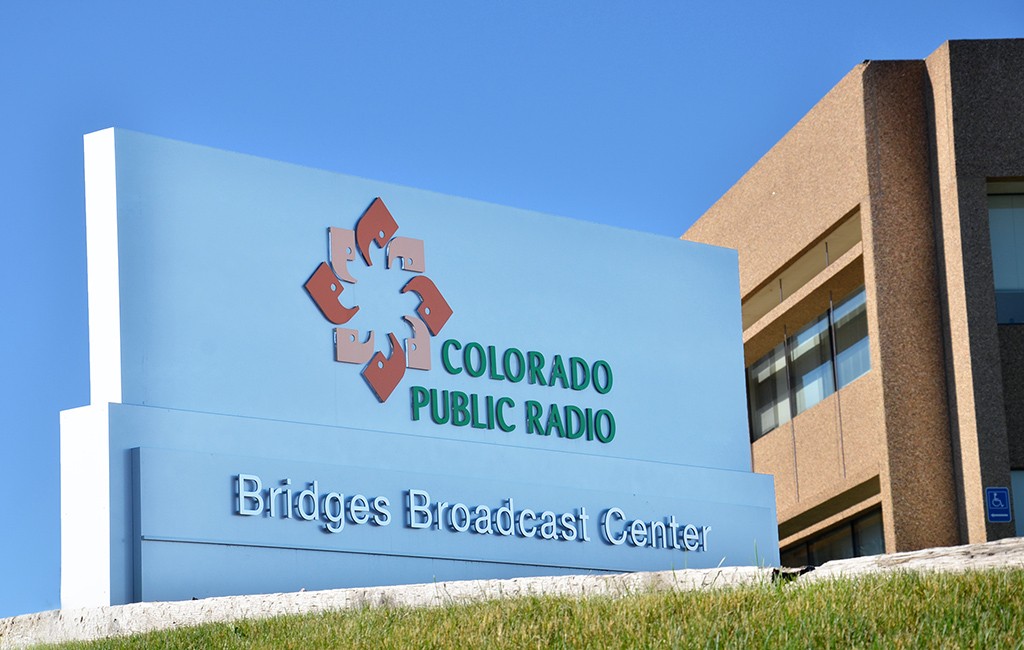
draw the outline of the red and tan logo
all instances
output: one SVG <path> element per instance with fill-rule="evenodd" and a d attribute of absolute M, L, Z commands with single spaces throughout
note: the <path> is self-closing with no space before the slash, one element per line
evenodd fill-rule
<path fill-rule="evenodd" d="M 335 360 L 344 363 L 365 364 L 362 375 L 380 402 L 386 401 L 404 376 L 406 369 L 430 370 L 430 338 L 439 334 L 453 312 L 433 281 L 425 275 L 424 240 L 395 236 L 399 226 L 379 196 L 371 204 L 357 222 L 354 230 L 332 227 L 328 228 L 329 262 L 322 262 L 305 284 L 305 288 L 324 316 L 335 325 L 347 324 L 359 310 L 359 306 L 346 307 L 340 299 L 346 284 L 354 284 L 358 280 L 349 272 L 348 263 L 355 262 L 357 250 L 366 266 L 373 266 L 370 254 L 371 242 L 386 252 L 386 268 L 391 269 L 396 260 L 401 260 L 401 270 L 416 273 L 401 289 L 401 293 L 414 292 L 421 302 L 415 311 L 417 316 L 404 314 L 403 318 L 412 329 L 412 338 L 406 338 L 404 349 L 393 331 L 387 334 L 391 350 L 390 357 L 375 349 L 375 332 L 370 330 L 364 341 L 357 329 L 335 327 Z"/>

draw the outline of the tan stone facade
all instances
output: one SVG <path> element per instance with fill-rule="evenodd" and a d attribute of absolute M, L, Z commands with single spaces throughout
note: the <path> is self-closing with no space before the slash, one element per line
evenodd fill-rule
<path fill-rule="evenodd" d="M 1014 524 L 986 522 L 984 487 L 1009 485 L 1012 470 L 1024 470 L 1024 325 L 997 325 L 988 199 L 992 182 L 1024 180 L 1024 40 L 948 41 L 924 61 L 867 61 L 853 69 L 777 144 L 682 236 L 686 239 L 738 249 L 746 363 L 750 366 L 853 290 L 864 287 L 871 370 L 752 442 L 753 469 L 775 475 L 781 547 L 785 551 L 864 513 L 880 510 L 886 552 L 991 540 L 1014 535 Z"/>

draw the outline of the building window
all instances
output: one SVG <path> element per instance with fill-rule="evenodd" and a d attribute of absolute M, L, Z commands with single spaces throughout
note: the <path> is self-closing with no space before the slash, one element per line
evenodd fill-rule
<path fill-rule="evenodd" d="M 1020 190 L 1021 183 L 990 183 L 988 201 L 990 238 L 998 324 L 1024 323 L 1024 193 L 999 193 L 1005 191 Z"/>
<path fill-rule="evenodd" d="M 857 378 L 865 374 L 870 368 L 870 358 L 866 309 L 866 294 L 862 288 L 833 308 L 832 317 L 834 323 L 837 385 L 841 389 Z"/>
<path fill-rule="evenodd" d="M 814 537 L 782 551 L 780 559 L 783 566 L 796 567 L 812 565 L 818 566 L 832 560 L 881 554 L 885 552 L 881 510 L 875 510 L 865 515 L 830 529 Z"/>
<path fill-rule="evenodd" d="M 807 410 L 824 399 L 835 391 L 832 361 L 832 352 L 828 312 L 825 313 L 788 340 L 790 371 L 793 396 L 797 413 Z"/>
<path fill-rule="evenodd" d="M 781 344 L 748 369 L 748 391 L 752 426 L 755 431 L 767 432 L 789 421 L 791 417 L 791 408 L 789 402 L 789 382 L 786 364 L 785 345 Z"/>
<path fill-rule="evenodd" d="M 866 312 L 866 295 L 862 286 L 746 369 L 751 438 L 755 440 L 790 420 L 794 416 L 810 408 L 870 370 L 870 359 Z"/>
<path fill-rule="evenodd" d="M 1015 526 L 1015 533 L 1018 538 L 1024 536 L 1024 471 L 1020 470 L 1011 470 L 1011 502 L 1013 507 L 1012 514 Z"/>

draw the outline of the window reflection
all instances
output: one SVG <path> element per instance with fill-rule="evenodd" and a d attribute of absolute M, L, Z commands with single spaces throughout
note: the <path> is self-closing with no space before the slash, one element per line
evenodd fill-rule
<path fill-rule="evenodd" d="M 771 430 L 790 420 L 791 414 L 788 396 L 789 392 L 785 356 L 785 346 L 781 344 L 748 369 L 748 385 L 751 419 L 756 430 L 766 432 Z"/>
<path fill-rule="evenodd" d="M 794 416 L 808 409 L 870 370 L 870 352 L 868 338 L 865 290 L 861 287 L 753 364 L 747 370 L 747 385 L 752 441 L 790 420 Z"/>
<path fill-rule="evenodd" d="M 836 345 L 836 370 L 838 387 L 842 388 L 865 373 L 870 369 L 870 355 L 869 351 L 865 292 L 860 290 L 833 308 L 833 316 Z"/>
<path fill-rule="evenodd" d="M 798 567 L 810 565 L 818 566 L 832 560 L 883 554 L 885 552 L 884 533 L 881 511 L 876 509 L 851 521 L 838 525 L 781 552 L 780 559 L 782 566 L 791 567 Z"/>
<path fill-rule="evenodd" d="M 1024 323 L 1024 266 L 1021 262 L 1024 249 L 1024 194 L 990 194 L 988 198 L 990 239 L 991 243 L 994 285 L 996 296 L 997 322 L 1001 324 Z M 997 187 L 1001 184 L 989 184 Z"/>
<path fill-rule="evenodd" d="M 884 535 L 881 512 L 875 512 L 854 522 L 853 527 L 855 550 L 855 557 L 884 554 Z"/>
<path fill-rule="evenodd" d="M 850 527 L 846 526 L 820 536 L 808 544 L 808 558 L 811 565 L 819 566 L 831 560 L 854 558 L 854 546 Z"/>
<path fill-rule="evenodd" d="M 825 314 L 789 339 L 792 388 L 796 404 L 796 412 L 799 413 L 813 406 L 835 391 L 835 385 L 833 379 L 831 341 L 829 333 L 829 314 Z"/>

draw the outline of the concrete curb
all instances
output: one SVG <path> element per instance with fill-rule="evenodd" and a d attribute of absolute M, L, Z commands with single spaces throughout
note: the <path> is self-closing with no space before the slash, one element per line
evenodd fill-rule
<path fill-rule="evenodd" d="M 802 583 L 831 579 L 855 577 L 866 574 L 888 573 L 902 571 L 929 571 L 952 572 L 974 570 L 1024 568 L 1024 538 L 1009 538 L 987 543 L 929 549 L 885 555 L 863 557 L 829 562 L 800 577 Z"/>
<path fill-rule="evenodd" d="M 18 648 L 36 644 L 91 640 L 218 622 L 371 607 L 432 607 L 497 599 L 547 595 L 584 596 L 620 596 L 635 592 L 703 589 L 771 582 L 773 570 L 749 567 L 605 575 L 580 575 L 470 581 L 243 596 L 220 597 L 191 601 L 138 603 L 118 606 L 48 611 L 0 620 L 0 649 Z"/>
<path fill-rule="evenodd" d="M 213 598 L 192 601 L 139 603 L 119 606 L 47 611 L 0 620 L 0 650 L 44 643 L 82 641 L 218 622 L 371 607 L 433 607 L 508 598 L 549 595 L 578 597 L 595 596 L 617 596 L 650 591 L 684 591 L 771 583 L 778 572 L 772 568 L 729 567 L 716 569 L 606 575 L 580 575 L 471 581 Z M 906 571 L 931 571 L 952 572 L 972 570 L 1024 568 L 1024 538 L 1012 538 L 994 542 L 834 561 L 803 574 L 798 571 L 789 573 L 795 586 L 823 580 Z"/>

